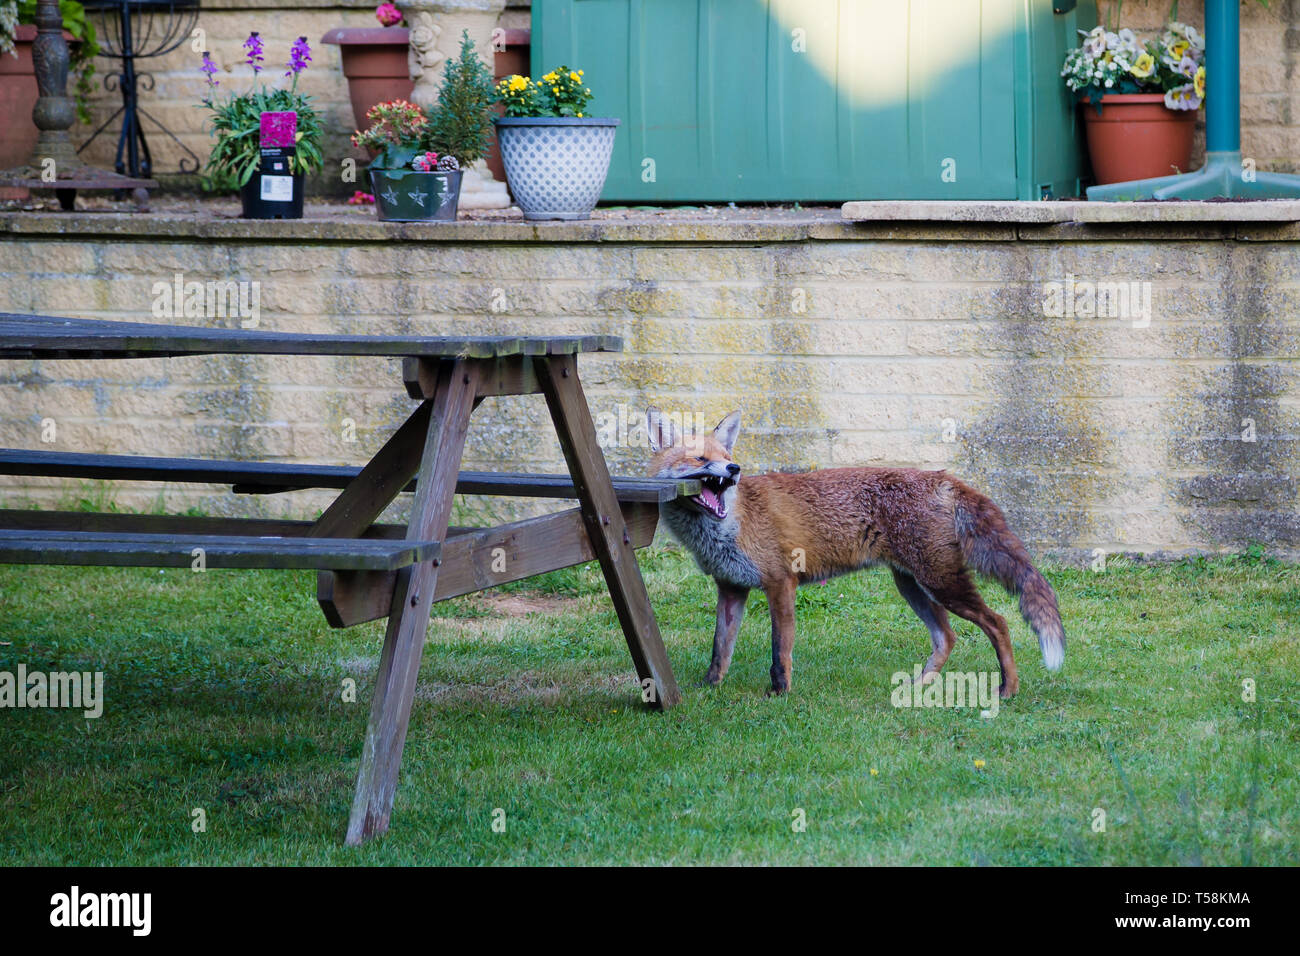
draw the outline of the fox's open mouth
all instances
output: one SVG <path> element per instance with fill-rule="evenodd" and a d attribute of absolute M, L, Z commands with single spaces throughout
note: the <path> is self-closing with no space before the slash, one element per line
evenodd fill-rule
<path fill-rule="evenodd" d="M 727 515 L 727 510 L 723 498 L 726 489 L 734 482 L 716 477 L 712 475 L 696 476 L 701 483 L 701 493 L 688 499 L 706 512 L 719 519 L 724 519 Z"/>

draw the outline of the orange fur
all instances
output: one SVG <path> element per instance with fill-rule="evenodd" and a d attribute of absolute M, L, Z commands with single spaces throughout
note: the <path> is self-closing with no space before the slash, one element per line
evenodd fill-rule
<path fill-rule="evenodd" d="M 1021 612 L 1038 635 L 1048 667 L 1059 667 L 1065 644 L 1055 595 L 992 500 L 944 471 L 877 468 L 838 468 L 798 474 L 739 475 L 730 453 L 739 427 L 738 412 L 726 417 L 713 434 L 682 440 L 655 409 L 648 418 L 654 454 L 650 470 L 655 476 L 704 477 L 707 487 L 716 489 L 721 515 L 693 500 L 667 502 L 663 507 L 667 525 L 693 550 L 703 569 L 718 581 L 719 598 L 713 662 L 706 679 L 716 684 L 726 673 L 748 590 L 760 586 L 768 596 L 773 626 L 772 687 L 778 693 L 789 688 L 794 634 L 794 591 L 797 586 L 883 563 L 891 568 L 899 591 L 930 631 L 933 651 L 925 667 L 926 680 L 938 673 L 956 640 L 946 618 L 949 611 L 978 625 L 990 637 L 1001 667 L 1003 697 L 1016 693 L 1018 678 L 1006 622 L 983 603 L 968 570 L 994 577 L 1021 600 Z"/>

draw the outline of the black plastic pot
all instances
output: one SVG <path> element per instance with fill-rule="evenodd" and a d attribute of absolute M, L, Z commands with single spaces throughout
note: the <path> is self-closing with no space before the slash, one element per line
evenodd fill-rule
<path fill-rule="evenodd" d="M 457 214 L 462 172 L 422 172 L 406 169 L 370 169 L 369 173 L 379 219 L 389 221 L 455 221 Z"/>
<path fill-rule="evenodd" d="M 244 218 L 257 219 L 301 219 L 303 212 L 303 174 L 299 173 L 288 176 L 256 172 L 240 190 Z"/>

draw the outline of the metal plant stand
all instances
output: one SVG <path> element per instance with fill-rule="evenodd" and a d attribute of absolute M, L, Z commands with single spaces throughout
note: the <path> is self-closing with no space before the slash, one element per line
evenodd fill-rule
<path fill-rule="evenodd" d="M 190 37 L 199 13 L 199 0 L 84 0 L 85 8 L 98 14 L 97 28 L 101 48 L 100 55 L 121 61 L 120 69 L 104 76 L 105 89 L 120 88 L 123 102 L 121 107 L 100 126 L 77 151 L 82 152 L 120 116 L 122 120 L 116 154 L 115 169 L 120 174 L 148 177 L 152 175 L 153 160 L 141 121 L 145 117 L 189 155 L 179 160 L 180 173 L 195 173 L 200 165 L 200 158 L 158 120 L 139 105 L 139 90 L 152 91 L 155 85 L 153 74 L 136 69 L 136 60 L 158 57 L 169 53 Z"/>
<path fill-rule="evenodd" d="M 1206 163 L 1196 172 L 1094 186 L 1087 189 L 1088 200 L 1185 199 L 1238 198 L 1247 199 L 1300 198 L 1300 176 L 1248 170 L 1244 167 L 1240 144 L 1240 77 L 1239 0 L 1206 0 Z"/>
<path fill-rule="evenodd" d="M 35 19 L 38 33 L 33 46 L 33 56 L 39 95 L 32 114 L 39 136 L 29 162 L 24 166 L 0 172 L 0 186 L 54 191 L 63 210 L 73 210 L 77 190 L 132 190 L 137 207 L 144 209 L 148 204 L 148 190 L 159 186 L 153 179 L 126 176 L 81 163 L 68 132 L 76 119 L 75 106 L 67 92 L 70 53 L 63 35 L 63 21 L 57 0 L 39 0 Z"/>

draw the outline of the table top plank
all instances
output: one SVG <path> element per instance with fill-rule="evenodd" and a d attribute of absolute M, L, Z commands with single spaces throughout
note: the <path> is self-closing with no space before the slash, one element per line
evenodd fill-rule
<path fill-rule="evenodd" d="M 169 357 L 218 354 L 307 355 L 445 358 L 449 357 L 494 358 L 518 355 L 568 354 L 622 351 L 622 339 L 611 335 L 434 337 L 406 335 L 297 333 L 237 328 L 214 328 L 67 318 L 0 312 L 0 359 L 95 359 Z"/>

